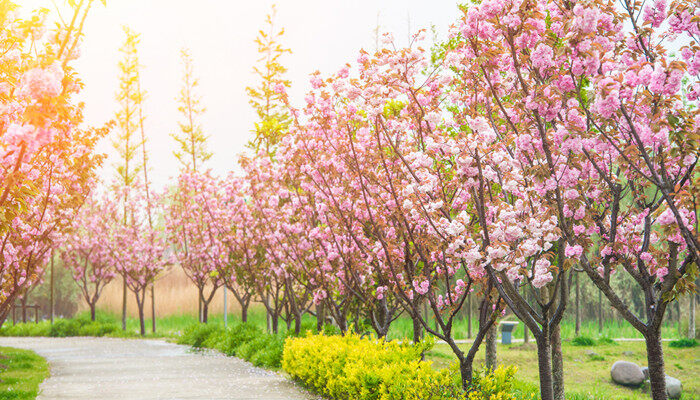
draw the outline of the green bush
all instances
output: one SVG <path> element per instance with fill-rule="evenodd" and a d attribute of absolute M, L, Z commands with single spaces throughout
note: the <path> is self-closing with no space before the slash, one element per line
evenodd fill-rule
<path fill-rule="evenodd" d="M 41 336 L 48 337 L 91 336 L 102 336 L 115 334 L 119 329 L 114 319 L 109 317 L 98 317 L 95 321 L 91 321 L 89 314 L 83 314 L 71 319 L 57 319 L 52 326 L 49 321 L 41 321 L 38 323 L 22 323 L 14 325 L 5 325 L 0 331 L 0 335 L 5 336 Z"/>
<path fill-rule="evenodd" d="M 191 347 L 200 348 L 205 347 L 205 342 L 212 336 L 221 334 L 224 328 L 211 324 L 193 324 L 186 328 L 183 333 L 178 339 L 177 343 L 193 346 Z"/>
<path fill-rule="evenodd" d="M 273 369 L 278 369 L 281 367 L 281 363 L 284 347 L 284 340 L 277 337 L 272 337 L 268 342 L 267 346 L 258 350 L 253 354 L 249 360 L 252 363 L 257 366 Z"/>
<path fill-rule="evenodd" d="M 504 400 L 514 400 L 520 397 L 514 394 L 514 388 L 513 381 L 516 370 L 516 366 L 498 366 L 495 370 L 485 373 L 478 371 L 474 374 L 470 388 L 468 400 L 489 400 L 493 399 Z"/>
<path fill-rule="evenodd" d="M 12 325 L 6 322 L 0 331 L 0 336 L 13 336 L 26 337 L 49 336 L 51 327 L 50 323 L 47 321 L 42 321 L 38 323 L 21 323 L 14 325 Z"/>
<path fill-rule="evenodd" d="M 598 344 L 611 345 L 616 345 L 617 343 L 616 341 L 609 337 L 605 336 L 598 338 Z"/>
<path fill-rule="evenodd" d="M 669 346 L 675 348 L 692 348 L 698 346 L 698 341 L 695 339 L 687 338 L 684 338 L 680 339 L 669 342 Z"/>
<path fill-rule="evenodd" d="M 246 323 L 238 323 L 227 330 L 215 325 L 194 324 L 185 329 L 183 333 L 178 339 L 178 343 L 192 346 L 196 348 L 211 348 L 230 356 L 236 356 L 261 367 L 276 369 L 280 367 L 284 344 L 284 340 L 281 336 L 267 334 L 254 325 Z"/>
<path fill-rule="evenodd" d="M 90 321 L 80 327 L 78 331 L 80 336 L 94 336 L 99 337 L 112 334 L 120 329 L 116 324 L 99 322 L 95 321 L 95 322 Z"/>
<path fill-rule="evenodd" d="M 439 371 L 433 369 L 431 362 L 421 360 L 421 353 L 426 347 L 421 345 L 416 346 L 383 341 L 351 334 L 343 337 L 337 336 L 314 335 L 303 338 L 287 338 L 284 347 L 281 367 L 295 379 L 320 394 L 336 400 L 415 400 L 419 399 L 428 400 L 457 399 L 464 398 L 456 369 L 452 368 Z"/>
<path fill-rule="evenodd" d="M 54 337 L 62 337 L 79 336 L 80 323 L 76 320 L 72 319 L 62 319 L 58 320 L 51 326 L 49 336 Z"/>
<path fill-rule="evenodd" d="M 585 336 L 577 336 L 572 340 L 572 344 L 576 346 L 593 346 L 596 344 L 595 340 L 589 337 Z"/>

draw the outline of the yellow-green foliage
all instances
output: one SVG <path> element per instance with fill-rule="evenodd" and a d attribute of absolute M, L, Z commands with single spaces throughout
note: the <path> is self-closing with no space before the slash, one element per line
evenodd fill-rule
<path fill-rule="evenodd" d="M 288 338 L 285 344 L 282 361 L 282 368 L 294 378 L 320 394 L 336 400 L 435 400 L 464 398 L 459 383 L 458 375 L 454 369 L 434 370 L 430 361 L 420 361 L 420 355 L 424 347 L 366 338 L 351 334 L 346 336 L 334 336 L 316 335 L 303 338 Z"/>
<path fill-rule="evenodd" d="M 515 400 L 523 397 L 516 397 L 513 393 L 513 378 L 517 369 L 515 366 L 499 366 L 492 372 L 484 374 L 477 372 L 474 375 L 468 398 L 468 400 Z"/>

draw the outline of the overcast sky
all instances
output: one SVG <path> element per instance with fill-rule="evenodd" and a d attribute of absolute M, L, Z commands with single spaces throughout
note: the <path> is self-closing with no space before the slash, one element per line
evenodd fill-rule
<path fill-rule="evenodd" d="M 251 70 L 257 59 L 254 39 L 273 3 L 267 0 L 107 0 L 106 8 L 96 1 L 87 20 L 81 54 L 76 66 L 86 86 L 80 97 L 86 104 L 86 121 L 92 125 L 100 125 L 113 117 L 117 107 L 115 99 L 118 75 L 119 48 L 124 40 L 122 26 L 127 25 L 141 34 L 140 59 L 142 66 L 142 85 L 148 93 L 145 112 L 153 181 L 160 188 L 177 174 L 179 165 L 172 153 L 175 145 L 169 134 L 177 129 L 178 112 L 176 100 L 181 82 L 180 48 L 185 46 L 191 49 L 200 83 L 200 95 L 207 110 L 202 120 L 204 131 L 210 136 L 209 145 L 214 154 L 208 166 L 220 175 L 236 167 L 236 155 L 243 151 L 256 117 L 248 102 L 244 87 L 257 83 Z M 405 43 L 410 29 L 435 27 L 443 35 L 458 13 L 456 0 L 279 0 L 277 4 L 277 23 L 286 30 L 283 44 L 294 52 L 283 59 L 292 83 L 292 99 L 298 101 L 308 89 L 308 75 L 317 70 L 325 74 L 337 71 L 344 63 L 355 60 L 361 47 L 373 51 L 375 44 L 374 30 L 378 23 L 383 31 L 393 33 L 400 43 Z M 52 0 L 18 0 L 25 10 L 41 5 L 53 9 Z M 109 161 L 103 176 L 114 176 L 113 162 Z M 110 144 L 104 143 L 101 150 L 111 152 Z"/>

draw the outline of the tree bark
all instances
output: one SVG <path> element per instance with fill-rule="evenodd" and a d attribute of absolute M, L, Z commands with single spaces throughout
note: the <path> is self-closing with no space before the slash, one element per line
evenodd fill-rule
<path fill-rule="evenodd" d="M 121 315 L 122 329 L 124 331 L 126 331 L 126 324 L 127 302 L 127 292 L 126 277 L 127 276 L 123 275 L 122 300 L 122 317 Z"/>
<path fill-rule="evenodd" d="M 551 349 L 549 333 L 545 331 L 538 337 L 536 337 L 537 346 L 540 386 L 541 400 L 553 400 L 553 387 L 551 361 Z"/>
<path fill-rule="evenodd" d="M 647 351 L 647 358 L 652 400 L 666 400 L 667 398 L 665 379 L 664 362 L 660 333 L 661 332 L 648 332 L 645 336 Z"/>
<path fill-rule="evenodd" d="M 142 299 L 140 302 L 137 298 L 137 303 L 139 316 L 140 330 L 140 334 L 141 336 L 145 336 L 145 316 L 144 307 L 145 299 Z"/>
<path fill-rule="evenodd" d="M 54 255 L 53 250 L 51 254 L 50 269 L 50 322 L 52 326 L 54 322 L 54 312 L 55 308 L 54 301 L 54 285 L 55 280 L 54 273 Z"/>
<path fill-rule="evenodd" d="M 201 313 L 202 318 L 201 322 L 206 324 L 207 322 L 208 324 L 208 312 L 209 302 L 203 301 L 200 303 L 202 304 L 201 309 L 202 310 Z"/>
<path fill-rule="evenodd" d="M 316 323 L 317 327 L 317 332 L 319 332 L 320 333 L 323 329 L 324 322 L 325 317 L 324 312 L 324 307 L 323 303 L 321 303 L 316 306 L 316 315 L 317 319 Z"/>
<path fill-rule="evenodd" d="M 552 327 L 551 343 L 552 359 L 553 396 L 555 400 L 565 400 L 564 371 L 560 326 L 559 324 L 558 324 Z"/>
<path fill-rule="evenodd" d="M 423 327 L 420 321 L 420 316 L 412 315 L 413 331 L 413 341 L 414 343 L 418 343 L 422 340 L 423 336 Z"/>
<path fill-rule="evenodd" d="M 467 302 L 466 306 L 467 310 L 467 336 L 470 340 L 472 337 L 472 312 L 471 299 L 472 295 L 468 293 L 467 298 Z"/>
<path fill-rule="evenodd" d="M 294 332 L 295 336 L 299 336 L 301 332 L 302 313 L 298 312 L 297 313 L 294 317 Z"/>
<path fill-rule="evenodd" d="M 278 313 L 273 313 L 271 316 L 272 333 L 275 334 L 279 333 L 278 332 L 278 327 L 279 317 Z"/>
<path fill-rule="evenodd" d="M 246 323 L 248 319 L 248 312 L 249 302 L 245 302 L 241 304 L 241 319 L 243 323 Z"/>
<path fill-rule="evenodd" d="M 93 321 L 93 323 L 96 319 L 96 304 L 94 303 L 90 303 L 92 304 L 89 304 L 91 315 L 91 321 Z"/>
<path fill-rule="evenodd" d="M 156 317 L 155 296 L 155 290 L 154 288 L 155 284 L 153 283 L 151 287 L 151 304 L 152 324 L 152 333 L 156 334 Z"/>
<path fill-rule="evenodd" d="M 203 292 L 203 288 L 199 288 L 198 305 L 198 322 L 201 323 L 203 322 L 202 313 L 202 302 Z"/>
<path fill-rule="evenodd" d="M 22 321 L 23 323 L 27 323 L 27 294 L 23 295 L 21 299 L 22 311 Z"/>
<path fill-rule="evenodd" d="M 496 369 L 497 365 L 497 324 L 494 323 L 492 327 L 488 330 L 486 334 L 485 363 L 487 369 L 492 371 Z"/>

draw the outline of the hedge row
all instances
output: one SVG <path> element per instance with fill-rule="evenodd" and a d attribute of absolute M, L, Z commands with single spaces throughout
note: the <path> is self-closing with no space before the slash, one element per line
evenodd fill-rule
<path fill-rule="evenodd" d="M 239 323 L 228 329 L 216 325 L 198 324 L 189 326 L 178 339 L 178 343 L 188 345 L 197 348 L 208 348 L 217 350 L 229 356 L 235 356 L 247 360 L 257 366 L 274 369 L 280 368 L 284 342 L 284 336 L 267 334 L 253 324 Z"/>
<path fill-rule="evenodd" d="M 455 369 L 438 371 L 431 366 L 431 362 L 421 361 L 421 353 L 424 347 L 370 339 L 364 339 L 359 336 L 350 334 L 346 336 L 334 336 L 316 335 L 303 338 L 290 338 L 286 341 L 282 361 L 282 368 L 295 379 L 310 389 L 320 394 L 336 400 L 388 400 L 409 399 L 436 400 L 461 398 L 462 393 Z"/>
<path fill-rule="evenodd" d="M 449 369 L 435 370 L 430 361 L 421 361 L 421 354 L 429 349 L 431 343 L 414 345 L 383 341 L 351 334 L 346 336 L 314 335 L 302 338 L 288 338 L 285 343 L 281 367 L 294 379 L 311 390 L 333 400 L 445 400 L 449 399 L 476 400 L 508 400 L 533 399 L 533 395 L 513 389 L 513 379 L 516 367 L 499 367 L 493 372 L 484 374 L 476 371 L 468 394 L 463 392 L 456 365 Z"/>
<path fill-rule="evenodd" d="M 124 336 L 115 320 L 105 317 L 98 317 L 96 321 L 91 321 L 89 314 L 83 314 L 73 319 L 58 319 L 52 324 L 48 321 L 42 321 L 38 323 L 22 323 L 14 325 L 7 323 L 0 330 L 0 336 L 16 336 L 25 337 L 29 336 L 58 337 L 85 336 Z"/>

